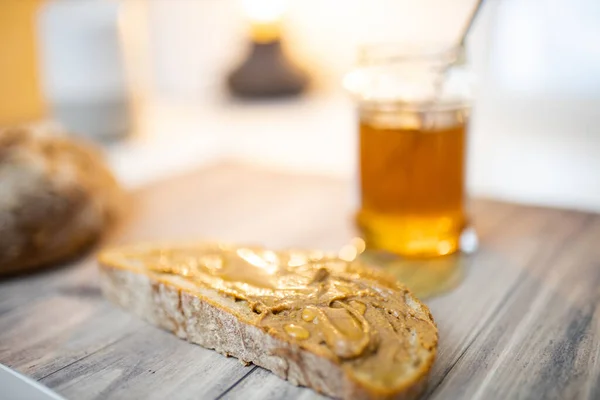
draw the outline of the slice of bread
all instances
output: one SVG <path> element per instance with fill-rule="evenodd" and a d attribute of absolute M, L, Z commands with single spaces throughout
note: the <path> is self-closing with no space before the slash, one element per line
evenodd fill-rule
<path fill-rule="evenodd" d="M 437 330 L 429 310 L 404 287 L 382 273 L 356 261 L 347 262 L 321 252 L 292 250 L 275 252 L 260 248 L 194 243 L 156 246 L 142 245 L 105 250 L 99 256 L 101 283 L 105 296 L 122 307 L 186 340 L 267 369 L 296 385 L 306 386 L 331 397 L 347 399 L 414 399 L 423 391 L 437 348 Z"/>

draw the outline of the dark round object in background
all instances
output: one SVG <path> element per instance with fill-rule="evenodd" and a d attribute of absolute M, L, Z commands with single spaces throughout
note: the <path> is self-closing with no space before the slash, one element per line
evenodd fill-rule
<path fill-rule="evenodd" d="M 308 84 L 308 78 L 302 71 L 288 60 L 283 52 L 279 41 L 265 43 L 252 43 L 251 52 L 244 62 L 235 70 L 231 74 L 228 79 L 228 85 L 231 92 L 238 97 L 247 98 L 264 98 L 294 96 L 300 94 Z"/>

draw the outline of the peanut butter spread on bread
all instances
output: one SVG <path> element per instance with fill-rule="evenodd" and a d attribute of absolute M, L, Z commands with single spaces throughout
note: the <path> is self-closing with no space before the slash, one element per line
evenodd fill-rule
<path fill-rule="evenodd" d="M 198 288 L 210 288 L 247 306 L 249 312 L 239 318 L 261 328 L 273 336 L 290 342 L 352 370 L 352 375 L 357 379 L 382 388 L 394 387 L 409 369 L 428 368 L 432 360 L 418 353 L 424 349 L 431 355 L 437 344 L 437 330 L 427 307 L 415 300 L 407 289 L 385 275 L 356 261 L 349 262 L 317 251 L 273 251 L 252 247 L 238 247 L 215 244 L 168 247 L 132 247 L 127 250 L 120 250 L 119 258 L 127 263 L 168 279 L 175 276 Z M 114 267 L 114 254 L 109 250 L 100 255 L 100 262 Z"/>

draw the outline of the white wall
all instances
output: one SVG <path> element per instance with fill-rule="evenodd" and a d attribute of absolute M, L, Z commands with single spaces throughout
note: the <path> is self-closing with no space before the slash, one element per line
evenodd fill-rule
<path fill-rule="evenodd" d="M 330 87 L 332 82 L 339 82 L 341 76 L 354 63 L 356 46 L 360 43 L 377 41 L 438 42 L 454 42 L 475 0 L 288 0 L 288 10 L 284 17 L 287 49 L 292 56 L 312 72 L 320 87 Z M 246 38 L 245 15 L 239 0 L 149 0 L 146 5 L 149 10 L 152 67 L 156 85 L 163 95 L 187 98 L 197 98 L 205 88 L 219 84 L 218 78 L 238 61 L 245 50 Z"/>
<path fill-rule="evenodd" d="M 475 193 L 518 201 L 578 208 L 600 211 L 600 2 L 593 0 L 503 0 L 496 12 L 493 28 L 489 36 L 490 52 L 489 68 L 480 71 L 482 80 L 473 129 L 472 156 L 470 183 Z"/>
<path fill-rule="evenodd" d="M 470 42 L 470 60 L 480 80 L 473 119 L 469 158 L 469 188 L 473 194 L 517 201 L 588 209 L 600 211 L 600 91 L 600 2 L 593 0 L 487 0 Z M 266 159 L 269 152 L 279 164 L 293 159 L 297 169 L 298 154 L 290 153 L 302 145 L 275 148 L 282 140 L 268 140 L 269 134 L 282 135 L 278 121 L 301 114 L 288 134 L 302 135 L 303 127 L 311 129 L 310 144 L 319 146 L 330 156 L 321 166 L 319 158 L 310 160 L 310 168 L 352 173 L 352 158 L 340 154 L 340 148 L 351 151 L 344 143 L 352 143 L 351 121 L 351 104 L 339 100 L 341 75 L 351 67 L 356 45 L 361 42 L 391 40 L 429 42 L 454 41 L 474 0 L 345 0 L 291 0 L 286 20 L 286 42 L 294 57 L 314 73 L 313 95 L 320 99 L 311 103 L 310 96 L 298 106 L 240 105 L 233 107 L 225 101 L 220 90 L 226 73 L 243 54 L 245 42 L 244 17 L 236 0 L 152 0 L 143 4 L 149 16 L 149 64 L 141 66 L 149 76 L 148 92 L 154 103 L 197 112 L 195 130 L 200 134 L 229 131 L 242 130 L 241 122 L 262 134 L 263 146 L 240 146 L 250 133 L 244 132 L 244 140 L 229 139 L 218 151 L 231 150 L 244 159 L 244 148 L 249 148 L 245 158 Z M 156 126 L 174 126 L 163 121 Z M 269 119 L 273 112 L 279 113 L 276 119 Z M 294 137 L 291 142 L 295 143 L 303 139 Z M 320 126 L 323 132 L 312 132 Z"/>

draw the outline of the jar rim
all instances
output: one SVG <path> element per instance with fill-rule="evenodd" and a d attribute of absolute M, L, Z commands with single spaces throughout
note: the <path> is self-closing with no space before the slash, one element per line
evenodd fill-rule
<path fill-rule="evenodd" d="M 386 104 L 394 106 L 401 105 L 403 109 L 409 104 L 418 109 L 423 109 L 440 108 L 463 106 L 472 99 L 472 77 L 463 61 L 463 47 L 452 45 L 417 45 L 391 42 L 365 45 L 359 48 L 359 56 L 364 60 L 344 76 L 343 86 L 349 93 L 364 105 L 375 106 Z"/>
<path fill-rule="evenodd" d="M 381 64 L 391 64 L 399 62 L 423 61 L 427 60 L 432 61 L 440 60 L 438 61 L 449 64 L 460 57 L 461 52 L 465 50 L 460 45 L 439 43 L 419 44 L 400 42 L 378 42 L 359 45 L 357 55 L 358 64 L 365 66 L 369 66 Z"/>
<path fill-rule="evenodd" d="M 410 102 L 399 100 L 381 100 L 363 99 L 359 105 L 359 109 L 363 111 L 376 111 L 380 113 L 390 113 L 403 112 L 418 113 L 427 112 L 432 113 L 441 112 L 464 111 L 469 111 L 472 107 L 472 102 L 467 99 L 460 99 L 444 102 Z"/>

